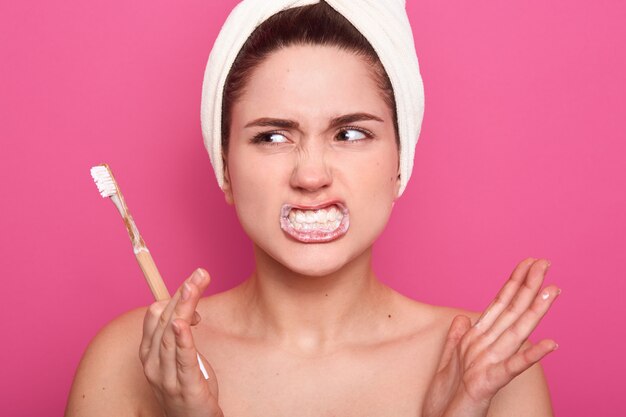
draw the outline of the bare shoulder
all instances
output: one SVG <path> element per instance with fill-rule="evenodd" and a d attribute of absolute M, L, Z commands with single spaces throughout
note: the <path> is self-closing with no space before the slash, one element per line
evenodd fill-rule
<path fill-rule="evenodd" d="M 474 324 L 478 319 L 480 312 L 471 311 L 457 308 L 433 305 L 414 300 L 394 291 L 395 295 L 395 302 L 396 310 L 401 313 L 403 323 L 409 330 L 412 326 L 416 326 L 413 331 L 418 332 L 422 335 L 425 333 L 440 341 L 442 347 L 450 326 L 454 318 L 459 315 L 467 316 Z"/>
<path fill-rule="evenodd" d="M 146 402 L 153 403 L 154 399 L 151 389 L 144 376 L 138 352 L 142 334 L 142 324 L 147 307 L 143 307 L 125 313 L 113 320 L 98 332 L 87 348 L 77 369 L 69 397 L 65 415 L 69 416 L 139 416 L 139 408 L 145 408 Z"/>

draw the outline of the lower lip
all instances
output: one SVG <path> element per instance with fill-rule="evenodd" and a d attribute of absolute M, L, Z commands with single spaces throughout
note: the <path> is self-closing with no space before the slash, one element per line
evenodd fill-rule
<path fill-rule="evenodd" d="M 335 230 L 331 231 L 318 230 L 312 231 L 299 231 L 294 228 L 288 217 L 293 206 L 286 204 L 281 208 L 280 225 L 282 230 L 297 241 L 305 243 L 323 243 L 335 240 L 346 234 L 349 227 L 349 214 L 348 210 L 345 206 L 338 204 L 333 204 L 342 212 L 343 217 L 339 225 Z"/>

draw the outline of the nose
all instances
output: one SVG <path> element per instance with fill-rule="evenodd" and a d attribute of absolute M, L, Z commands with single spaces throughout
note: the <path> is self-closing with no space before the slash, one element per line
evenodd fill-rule
<path fill-rule="evenodd" d="M 295 165 L 291 176 L 290 183 L 292 187 L 309 192 L 314 192 L 328 187 L 332 182 L 332 175 L 331 170 L 327 162 L 327 156 L 323 144 L 311 144 L 297 153 Z"/>

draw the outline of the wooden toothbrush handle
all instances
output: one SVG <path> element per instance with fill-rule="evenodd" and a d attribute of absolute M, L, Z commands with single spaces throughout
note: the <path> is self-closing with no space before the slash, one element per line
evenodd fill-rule
<path fill-rule="evenodd" d="M 154 297 L 157 301 L 165 300 L 170 298 L 170 296 L 166 286 L 160 274 L 152 257 L 149 252 L 145 250 L 141 250 L 135 255 L 143 272 L 147 282 Z"/>

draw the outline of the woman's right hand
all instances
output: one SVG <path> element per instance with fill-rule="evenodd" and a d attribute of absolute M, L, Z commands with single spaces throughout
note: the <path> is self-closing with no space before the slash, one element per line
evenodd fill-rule
<path fill-rule="evenodd" d="M 159 301 L 152 304 L 144 317 L 143 336 L 140 347 L 140 356 L 146 377 L 153 389 L 167 417 L 222 417 L 223 414 L 218 404 L 218 389 L 215 373 L 204 358 L 202 359 L 210 379 L 205 380 L 198 363 L 198 358 L 190 326 L 197 324 L 199 317 L 195 310 L 201 295 L 211 281 L 207 271 L 199 268 L 187 279 L 170 300 Z"/>

